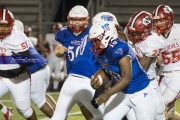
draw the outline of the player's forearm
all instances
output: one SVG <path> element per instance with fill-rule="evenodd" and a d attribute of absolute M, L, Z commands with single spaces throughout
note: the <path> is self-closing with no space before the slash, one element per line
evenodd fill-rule
<path fill-rule="evenodd" d="M 111 95 L 110 96 L 114 94 L 119 92 L 120 91 L 121 91 L 128 85 L 131 80 L 131 78 L 128 78 L 128 81 L 127 79 L 122 77 L 121 80 L 118 81 L 112 88 L 107 91 L 107 94 Z"/>
<path fill-rule="evenodd" d="M 141 65 L 147 73 L 147 71 L 148 71 L 153 60 L 153 59 L 157 59 L 152 57 L 143 56 L 140 60 L 141 61 L 139 61 Z"/>

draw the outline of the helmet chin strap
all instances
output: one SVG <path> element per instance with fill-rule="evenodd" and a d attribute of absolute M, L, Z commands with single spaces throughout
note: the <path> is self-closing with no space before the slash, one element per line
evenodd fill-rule
<path fill-rule="evenodd" d="M 164 31 L 163 36 L 167 38 L 169 36 L 170 32 L 171 29 L 167 29 L 169 30 L 165 30 L 165 33 Z"/>

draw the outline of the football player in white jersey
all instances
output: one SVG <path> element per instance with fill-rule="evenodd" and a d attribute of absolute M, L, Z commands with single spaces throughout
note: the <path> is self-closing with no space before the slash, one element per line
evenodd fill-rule
<path fill-rule="evenodd" d="M 30 120 L 38 120 L 34 111 L 31 107 L 30 92 L 30 75 L 27 70 L 27 67 L 33 65 L 33 62 L 25 63 L 23 63 L 25 62 L 23 56 L 30 57 L 31 57 L 31 54 L 29 50 L 29 46 L 28 42 L 29 38 L 28 38 L 23 34 L 15 29 L 13 29 L 14 21 L 14 17 L 12 13 L 9 10 L 5 9 L 0 9 L 0 41 L 1 39 L 0 46 L 0 58 L 1 56 L 0 63 L 1 61 L 0 68 L 0 77 L 1 75 L 0 84 L 0 99 L 5 93 L 9 92 L 16 107 L 18 111 L 25 119 Z M 15 58 L 20 57 L 21 59 L 17 59 Z M 23 60 L 23 62 L 20 60 Z"/>
<path fill-rule="evenodd" d="M 164 99 L 165 107 L 166 105 L 165 114 L 166 114 L 168 109 L 172 103 L 173 104 L 179 98 L 180 94 L 180 59 L 179 55 L 180 47 L 180 24 L 175 24 L 174 21 L 174 14 L 172 9 L 167 5 L 160 5 L 153 11 L 152 15 L 153 19 L 153 27 L 155 32 L 164 40 L 165 46 L 160 57 L 162 61 L 162 65 L 161 63 L 162 69 L 162 73 L 159 82 L 160 91 Z M 180 120 L 180 115 L 179 118 Z"/>
<path fill-rule="evenodd" d="M 32 65 L 29 71 L 31 74 L 31 79 L 32 77 L 31 84 L 31 98 L 32 100 L 41 111 L 50 118 L 53 115 L 56 105 L 55 101 L 53 100 L 51 96 L 49 96 L 46 92 L 46 90 L 49 84 L 50 75 L 50 71 L 49 68 L 41 57 L 34 51 L 35 55 L 38 56 L 37 59 L 42 60 L 36 64 Z M 6 120 L 11 120 L 12 118 L 11 119 L 12 112 L 12 108 L 7 107 L 0 103 L 0 109 L 3 113 Z M 18 20 L 15 20 L 14 23 L 14 27 L 16 27 L 16 29 L 22 32 L 24 32 L 24 26 L 22 22 Z M 29 41 L 31 46 L 32 47 L 34 48 L 31 42 L 32 41 Z M 31 50 L 36 50 L 34 49 L 30 48 L 32 49 Z"/>
<path fill-rule="evenodd" d="M 66 71 L 65 70 L 65 62 L 64 58 L 60 58 L 56 57 L 55 52 L 54 53 L 55 48 L 58 43 L 55 39 L 55 35 L 57 31 L 61 29 L 63 26 L 62 24 L 58 23 L 57 23 L 53 25 L 52 29 L 52 33 L 48 33 L 45 35 L 45 39 L 47 43 L 48 42 L 50 49 L 49 54 L 47 59 L 49 67 L 50 67 L 51 75 L 51 76 L 53 80 L 53 90 L 55 91 L 59 91 L 58 89 L 58 85 L 63 83 L 64 81 Z"/>
<path fill-rule="evenodd" d="M 162 39 L 155 33 L 151 32 L 152 30 L 152 19 L 151 14 L 145 11 L 140 11 L 134 13 L 129 20 L 129 21 L 125 29 L 125 33 L 126 33 L 128 39 L 133 43 L 132 45 L 135 50 L 135 51 L 140 63 L 145 70 L 146 70 L 148 75 L 150 79 L 154 89 L 155 111 L 155 120 L 165 120 L 164 111 L 164 102 L 160 92 L 157 79 L 156 70 L 155 71 L 157 56 L 160 54 L 161 50 L 162 49 L 163 49 L 165 45 Z"/>

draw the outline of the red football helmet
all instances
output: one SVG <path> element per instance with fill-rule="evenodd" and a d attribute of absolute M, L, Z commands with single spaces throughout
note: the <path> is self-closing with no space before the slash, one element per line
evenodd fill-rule
<path fill-rule="evenodd" d="M 87 27 L 89 18 L 89 14 L 87 10 L 87 9 L 80 5 L 77 5 L 73 7 L 70 11 L 67 17 L 68 21 L 68 25 L 71 30 L 75 33 L 79 33 L 85 29 Z"/>
<path fill-rule="evenodd" d="M 130 18 L 128 23 L 126 27 L 127 28 L 127 32 L 129 40 L 133 42 L 134 43 L 140 42 L 146 39 L 151 32 L 152 28 L 152 18 L 151 14 L 145 11 L 138 11 L 140 12 L 135 12 Z"/>
<path fill-rule="evenodd" d="M 167 31 L 169 31 L 169 30 L 172 26 L 174 22 L 174 15 L 173 11 L 169 6 L 165 5 L 159 5 L 153 12 L 152 16 L 153 18 L 153 27 L 154 29 L 158 34 L 159 35 Z"/>
<path fill-rule="evenodd" d="M 0 39 L 3 39 L 9 36 L 10 35 L 13 28 L 14 22 L 14 16 L 13 15 L 9 10 L 5 9 L 0 9 Z"/>

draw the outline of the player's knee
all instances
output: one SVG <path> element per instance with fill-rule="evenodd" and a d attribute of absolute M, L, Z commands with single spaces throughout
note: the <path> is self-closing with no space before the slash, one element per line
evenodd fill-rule
<path fill-rule="evenodd" d="M 41 96 L 36 94 L 32 94 L 31 97 L 31 99 L 38 109 L 40 109 L 46 101 L 46 100 L 45 96 Z M 42 94 L 44 94 L 43 92 Z"/>
<path fill-rule="evenodd" d="M 32 116 L 33 112 L 32 108 L 30 107 L 29 109 L 25 110 L 18 110 L 19 113 L 25 118 L 30 118 Z"/>
<path fill-rule="evenodd" d="M 164 102 L 160 100 L 156 100 L 158 101 L 155 101 L 155 112 L 159 114 L 162 114 L 164 112 L 165 108 Z"/>
<path fill-rule="evenodd" d="M 80 107 L 84 106 L 81 102 L 77 102 L 78 106 Z"/>
<path fill-rule="evenodd" d="M 45 104 L 46 100 L 45 99 L 41 100 L 33 101 L 38 109 L 39 109 Z"/>

